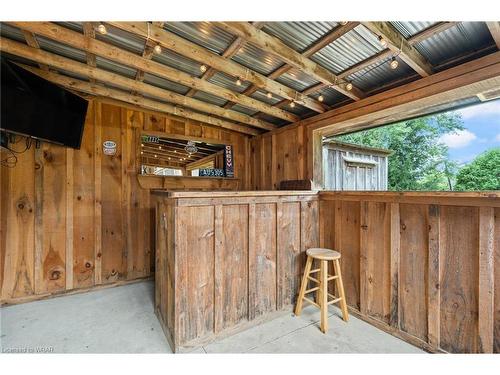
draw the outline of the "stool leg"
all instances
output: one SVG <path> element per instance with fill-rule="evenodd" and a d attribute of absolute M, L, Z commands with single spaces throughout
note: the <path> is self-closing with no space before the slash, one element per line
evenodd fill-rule
<path fill-rule="evenodd" d="M 299 316 L 301 312 L 303 303 L 303 300 L 308 283 L 308 277 L 311 269 L 313 258 L 309 256 L 308 255 L 306 262 L 304 273 L 302 280 L 299 294 L 295 310 L 295 315 Z"/>
<path fill-rule="evenodd" d="M 321 261 L 320 270 L 321 277 L 320 280 L 321 300 L 320 309 L 321 311 L 320 328 L 323 333 L 327 333 L 328 329 L 328 263 L 325 259 Z"/>
<path fill-rule="evenodd" d="M 338 288 L 339 297 L 341 300 L 339 301 L 343 316 L 343 320 L 347 322 L 349 318 L 343 285 L 343 281 L 342 280 L 340 263 L 338 259 L 334 259 L 334 264 L 335 274 L 339 277 L 336 279 L 337 290 Z"/>

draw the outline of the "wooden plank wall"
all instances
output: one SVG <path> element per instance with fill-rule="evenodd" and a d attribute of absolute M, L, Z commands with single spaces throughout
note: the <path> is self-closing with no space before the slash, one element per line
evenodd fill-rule
<path fill-rule="evenodd" d="M 295 126 L 282 131 L 276 131 L 255 137 L 250 140 L 250 177 L 249 186 L 250 190 L 277 190 L 280 182 L 284 180 L 300 180 L 310 178 L 307 168 L 307 132 L 305 126 Z"/>
<path fill-rule="evenodd" d="M 246 184 L 246 161 L 248 137 L 185 119 L 138 111 L 133 109 L 96 101 L 90 103 L 80 151 L 42 142 L 39 149 L 32 148 L 18 157 L 18 164 L 13 168 L 2 167 L 0 189 L 1 214 L 0 225 L 0 286 L 2 303 L 16 303 L 79 289 L 124 282 L 150 276 L 154 265 L 154 231 L 151 226 L 154 222 L 154 209 L 150 203 L 149 190 L 140 188 L 137 177 L 139 151 L 136 147 L 142 130 L 217 140 L 234 143 L 235 173 Z M 118 144 L 116 156 L 106 156 L 100 151 L 104 140 L 113 140 Z M 24 142 L 13 146 L 20 150 Z"/>
<path fill-rule="evenodd" d="M 500 352 L 500 217 L 499 198 L 477 200 L 465 198 L 451 199 L 444 196 L 437 198 L 423 194 L 417 199 L 407 198 L 404 193 L 359 194 L 320 192 L 320 241 L 322 246 L 336 249 L 342 253 L 341 265 L 348 303 L 354 313 L 367 321 L 416 345 L 431 351 L 443 351 L 457 353 Z"/>
<path fill-rule="evenodd" d="M 163 279 L 157 282 L 157 311 L 171 343 L 176 348 L 222 335 L 236 328 L 269 316 L 274 312 L 289 309 L 294 304 L 305 260 L 305 249 L 319 245 L 319 214 L 317 196 L 313 194 L 288 196 L 241 197 L 236 192 L 234 197 L 215 198 L 158 198 L 157 225 L 162 231 L 158 236 L 158 271 Z M 174 278 L 167 259 L 176 266 Z M 170 232 L 175 239 L 167 239 Z M 164 224 L 171 225 L 169 231 Z"/>

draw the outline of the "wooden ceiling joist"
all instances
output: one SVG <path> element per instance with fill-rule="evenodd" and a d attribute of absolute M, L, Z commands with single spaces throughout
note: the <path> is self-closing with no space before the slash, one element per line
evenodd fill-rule
<path fill-rule="evenodd" d="M 261 89 L 283 97 L 291 99 L 304 106 L 312 109 L 321 114 L 325 110 L 321 104 L 314 99 L 300 94 L 299 92 L 280 83 L 268 78 L 261 74 L 241 65 L 236 62 L 189 41 L 173 33 L 145 22 L 110 22 L 108 23 L 123 30 L 153 41 L 163 47 L 190 58 L 214 69 L 225 73 L 242 80 L 251 82 Z M 239 49 L 235 49 L 226 55 L 234 55 Z"/>
<path fill-rule="evenodd" d="M 85 36 L 89 38 L 95 38 L 95 29 L 94 25 L 90 22 L 83 22 L 83 31 Z M 96 58 L 94 54 L 87 52 L 86 51 L 86 56 L 87 64 L 91 67 L 96 67 Z M 90 81 L 94 83 L 96 82 L 92 81 Z"/>
<path fill-rule="evenodd" d="M 22 30 L 22 32 L 27 44 L 31 47 L 38 49 L 40 48 L 39 44 L 34 34 L 28 31 Z M 39 62 L 39 67 L 43 70 L 48 71 L 49 69 L 48 65 L 40 63 Z"/>
<path fill-rule="evenodd" d="M 496 44 L 498 49 L 500 50 L 500 22 L 494 21 L 490 22 L 486 22 L 488 28 Z"/>
<path fill-rule="evenodd" d="M 250 135 L 259 135 L 259 131 L 234 123 L 211 116 L 199 113 L 186 108 L 179 107 L 166 103 L 160 102 L 130 94 L 117 89 L 107 88 L 96 84 L 64 76 L 56 73 L 43 71 L 43 70 L 20 64 L 24 68 L 45 79 L 66 88 L 87 93 L 93 95 L 106 97 L 133 104 L 146 108 L 161 112 L 199 121 L 213 126 L 227 129 Z"/>
<path fill-rule="evenodd" d="M 223 117 L 233 121 L 240 122 L 266 130 L 273 130 L 276 126 L 266 122 L 236 111 L 227 110 L 217 106 L 197 99 L 191 98 L 132 79 L 97 68 L 91 67 L 84 64 L 55 54 L 31 47 L 22 44 L 5 38 L 0 38 L 0 50 L 54 67 L 60 69 L 87 77 L 92 80 L 115 85 L 133 92 L 140 92 L 176 104 L 195 109 L 199 111 Z"/>
<path fill-rule="evenodd" d="M 117 62 L 124 65 L 133 67 L 189 87 L 212 94 L 237 103 L 249 108 L 264 112 L 278 118 L 293 122 L 299 120 L 299 117 L 291 113 L 238 93 L 192 76 L 186 73 L 151 60 L 149 60 L 130 52 L 95 39 L 88 38 L 78 33 L 56 24 L 48 22 L 8 22 L 11 24 L 23 30 L 29 31 L 71 46 Z"/>
<path fill-rule="evenodd" d="M 369 29 L 374 34 L 378 37 L 382 37 L 387 43 L 388 49 L 396 55 L 419 74 L 423 77 L 428 76 L 432 74 L 432 67 L 422 55 L 388 22 L 364 22 L 363 25 Z"/>
<path fill-rule="evenodd" d="M 358 100 L 364 97 L 363 93 L 355 87 L 350 91 L 345 88 L 346 82 L 340 79 L 333 73 L 296 51 L 286 45 L 278 39 L 256 28 L 251 24 L 244 22 L 218 22 L 219 25 L 227 31 L 243 38 L 267 52 L 271 53 L 278 57 L 288 64 L 302 71 L 319 81 L 332 86 L 332 88 L 353 99 Z"/>

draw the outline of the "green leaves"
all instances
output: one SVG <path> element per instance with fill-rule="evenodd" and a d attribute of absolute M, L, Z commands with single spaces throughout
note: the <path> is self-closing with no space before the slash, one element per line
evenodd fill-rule
<path fill-rule="evenodd" d="M 475 158 L 472 162 L 460 169 L 457 176 L 456 190 L 468 191 L 481 190 L 500 190 L 500 148 L 494 148 L 483 153 Z"/>

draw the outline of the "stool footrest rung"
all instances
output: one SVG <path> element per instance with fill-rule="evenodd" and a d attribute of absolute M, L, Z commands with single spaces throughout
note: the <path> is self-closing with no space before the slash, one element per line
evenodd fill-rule
<path fill-rule="evenodd" d="M 314 269 L 309 271 L 309 274 L 316 273 L 320 271 L 319 267 L 318 269 Z"/>
<path fill-rule="evenodd" d="M 340 301 L 341 299 L 342 298 L 337 298 L 328 302 L 327 303 L 328 305 L 336 303 Z"/>
<path fill-rule="evenodd" d="M 311 292 L 319 290 L 319 287 L 316 287 L 309 289 L 304 292 L 306 294 L 311 293 Z"/>
<path fill-rule="evenodd" d="M 306 297 L 303 297 L 304 300 L 309 303 L 319 308 L 320 308 L 320 305 L 310 299 Z"/>
<path fill-rule="evenodd" d="M 308 279 L 314 282 L 319 283 L 319 280 L 316 279 L 309 276 L 307 276 L 307 280 Z"/>
<path fill-rule="evenodd" d="M 334 276 L 329 276 L 327 279 L 328 281 L 340 278 L 337 276 L 339 275 L 332 275 Z"/>

